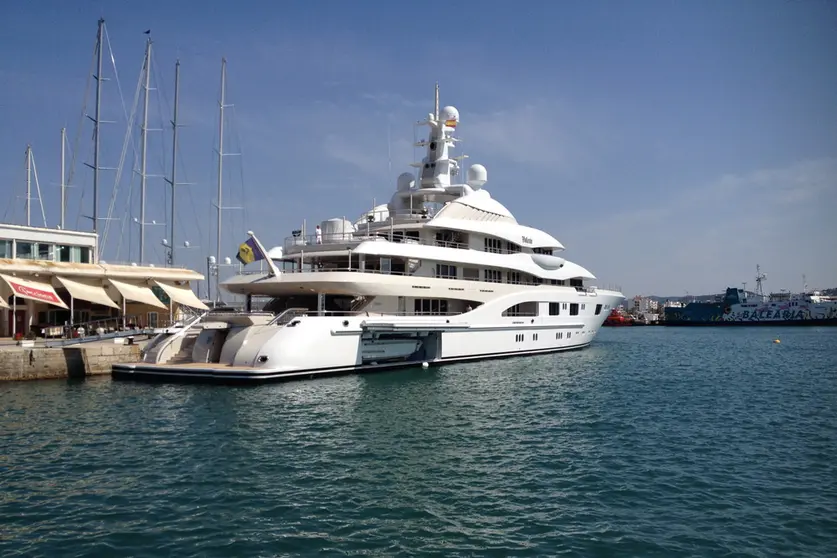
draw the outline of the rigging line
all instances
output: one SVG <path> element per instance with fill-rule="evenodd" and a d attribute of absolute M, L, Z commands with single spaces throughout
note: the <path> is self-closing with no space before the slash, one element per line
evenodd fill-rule
<path fill-rule="evenodd" d="M 121 105 L 123 111 L 123 115 L 128 121 L 128 113 L 119 77 L 114 55 L 107 28 L 104 28 L 104 34 L 110 56 L 110 59 L 114 74 L 114 80 L 116 83 Z M 121 178 L 121 162 L 115 179 L 111 197 L 111 202 L 107 216 L 104 235 L 105 242 L 101 242 L 100 255 L 105 244 L 110 227 L 110 221 L 113 219 L 112 210 L 115 198 L 118 192 L 118 184 Z M 131 145 L 135 152 L 133 140 L 131 137 Z M 143 67 L 147 63 L 144 60 Z M 130 131 L 130 124 L 128 128 Z"/>
<path fill-rule="evenodd" d="M 41 209 L 42 217 L 44 225 L 44 228 L 48 228 L 41 192 L 39 182 L 38 176 L 37 169 L 35 162 L 34 154 L 30 154 L 32 162 L 32 168 L 35 181 L 36 189 L 38 196 L 39 202 Z"/>
<path fill-rule="evenodd" d="M 139 74 L 133 102 L 131 114 L 127 117 L 127 123 L 118 165 L 116 169 L 116 177 L 113 191 L 108 209 L 108 216 L 112 215 L 116 203 L 116 199 L 118 190 L 117 185 L 121 180 L 129 144 L 131 146 L 133 157 L 133 163 L 132 168 L 136 168 L 137 152 L 133 140 L 133 127 L 139 104 L 140 95 L 142 88 L 143 74 L 142 70 Z M 117 247 L 117 258 L 124 233 L 125 222 L 130 219 L 123 219 L 120 228 L 120 237 Z M 134 177 L 132 172 L 126 204 L 126 213 L 130 203 Z M 109 224 L 111 220 L 108 219 L 104 235 L 105 241 L 109 232 Z M 105 246 L 104 240 L 101 245 Z"/>
<path fill-rule="evenodd" d="M 125 236 L 125 227 L 131 225 L 131 220 L 129 214 L 133 203 L 133 189 L 135 184 L 136 176 L 136 172 L 131 172 L 127 194 L 125 198 L 123 214 L 129 216 L 120 220 L 119 239 L 117 243 L 117 248 L 116 255 L 118 258 L 121 251 L 122 241 Z M 120 180 L 124 167 L 124 162 L 127 155 L 129 139 L 127 136 L 123 144 L 123 150 L 121 154 L 118 169 Z M 130 140 L 133 140 L 132 133 L 133 123 L 135 119 L 138 105 L 138 98 L 131 116 L 131 120 L 126 130 L 126 136 L 131 135 Z M 133 158 L 131 165 L 132 170 L 136 168 L 139 156 L 134 148 L 132 152 Z M 129 254 L 130 259 L 130 255 L 132 234 L 133 228 L 128 228 Z M 137 96 L 140 94 L 138 90 Z"/>
<path fill-rule="evenodd" d="M 203 238 L 203 234 L 201 226 L 201 220 L 198 216 L 197 208 L 193 196 L 192 188 L 185 188 L 193 212 L 194 220 L 198 233 L 197 239 Z M 177 159 L 181 164 L 177 171 L 183 173 L 184 183 L 189 184 L 190 182 L 186 165 L 183 164 L 184 158 L 180 143 L 176 146 L 178 155 Z M 183 233 L 184 237 L 189 237 L 186 233 L 185 227 L 181 227 L 179 232 Z M 179 221 L 176 215 L 175 217 L 175 221 Z"/>
<path fill-rule="evenodd" d="M 87 105 L 89 98 L 90 88 L 93 72 L 96 66 L 97 54 L 97 50 L 102 47 L 97 40 L 94 45 L 90 68 L 87 74 L 83 104 L 76 130 L 76 134 L 70 149 L 71 154 L 70 165 L 66 186 L 72 185 L 75 174 L 75 166 L 79 143 L 83 127 L 84 120 L 87 115 Z M 82 210 L 84 197 L 84 189 L 82 189 L 76 220 L 75 228 L 78 228 Z"/>
<path fill-rule="evenodd" d="M 239 156 L 239 171 L 241 187 L 241 202 L 243 223 L 247 223 L 247 193 L 244 179 L 243 148 L 239 131 L 235 104 L 232 108 L 233 116 L 233 121 L 232 126 L 235 138 L 237 143 Z"/>
<path fill-rule="evenodd" d="M 161 132 L 168 131 L 166 125 L 168 119 L 162 115 L 172 114 L 172 108 L 169 104 L 167 95 L 165 93 L 164 85 L 165 81 L 160 70 L 160 66 L 157 62 L 156 51 L 152 51 L 152 71 L 154 79 L 154 88 L 157 92 L 155 99 L 157 106 L 157 117 L 160 122 L 160 128 Z M 167 174 L 167 159 L 171 151 L 167 146 L 169 135 L 163 132 L 160 144 L 160 159 L 159 159 L 161 171 L 164 176 Z"/>
<path fill-rule="evenodd" d="M 170 196 L 167 195 L 167 184 L 166 178 L 169 172 L 167 161 L 171 151 L 167 143 L 169 139 L 168 128 L 164 114 L 171 114 L 167 101 L 163 84 L 165 83 L 160 70 L 160 66 L 157 62 L 156 50 L 152 54 L 152 62 L 153 88 L 156 92 L 154 98 L 157 112 L 156 117 L 159 123 L 159 129 L 161 136 L 158 145 L 160 149 L 155 157 L 158 162 L 159 174 L 163 179 L 161 196 L 163 200 L 163 216 L 170 216 Z M 169 233 L 173 225 L 167 217 L 164 223 L 164 238 L 170 238 Z M 158 198 L 152 195 L 150 199 L 154 200 Z"/>

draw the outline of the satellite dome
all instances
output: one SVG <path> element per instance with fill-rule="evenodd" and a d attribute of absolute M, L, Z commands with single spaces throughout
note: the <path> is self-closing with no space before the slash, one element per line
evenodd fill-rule
<path fill-rule="evenodd" d="M 476 190 L 482 187 L 487 181 L 487 170 L 482 164 L 474 164 L 469 167 L 467 173 L 467 185 Z"/>
<path fill-rule="evenodd" d="M 410 190 L 414 184 L 415 180 L 413 173 L 405 172 L 398 176 L 397 181 L 397 191 L 401 192 Z"/>
<path fill-rule="evenodd" d="M 451 106 L 446 106 L 440 110 L 440 120 L 446 122 L 452 121 L 458 123 L 460 118 L 459 112 L 455 107 Z"/>

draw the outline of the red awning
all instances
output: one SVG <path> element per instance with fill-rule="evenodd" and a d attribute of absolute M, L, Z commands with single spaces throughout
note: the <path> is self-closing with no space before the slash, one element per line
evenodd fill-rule
<path fill-rule="evenodd" d="M 49 281 L 41 278 L 29 277 L 25 278 L 0 274 L 0 278 L 5 282 L 16 296 L 50 304 L 66 309 L 69 307 L 62 301 Z"/>

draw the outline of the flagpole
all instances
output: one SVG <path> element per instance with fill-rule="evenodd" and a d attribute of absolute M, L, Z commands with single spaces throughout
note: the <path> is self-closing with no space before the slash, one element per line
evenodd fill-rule
<path fill-rule="evenodd" d="M 273 262 L 269 257 L 267 251 L 252 231 L 248 231 L 247 233 L 253 240 L 269 268 L 269 276 L 279 276 L 280 272 Z"/>

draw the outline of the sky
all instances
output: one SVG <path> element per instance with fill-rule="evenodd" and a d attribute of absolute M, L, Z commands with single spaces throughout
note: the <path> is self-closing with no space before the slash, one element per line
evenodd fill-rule
<path fill-rule="evenodd" d="M 0 8 L 0 187 L 7 201 L 3 221 L 25 222 L 25 146 L 31 145 L 48 227 L 59 224 L 60 129 L 67 127 L 67 169 L 75 168 L 67 194 L 66 227 L 91 231 L 92 202 L 92 123 L 94 82 L 89 82 L 98 18 L 106 19 L 102 100 L 100 165 L 122 170 L 101 170 L 99 208 L 106 261 L 137 261 L 139 252 L 139 131 L 143 102 L 135 103 L 147 37 L 153 40 L 149 99 L 146 220 L 146 260 L 161 266 L 170 218 L 170 191 L 162 176 L 170 175 L 175 61 L 180 60 L 178 183 L 175 231 L 178 264 L 205 271 L 207 255 L 216 253 L 215 215 L 221 58 L 228 60 L 223 168 L 224 206 L 222 230 L 222 256 L 233 257 L 251 229 L 267 247 L 278 245 L 305 221 L 309 227 L 331 217 L 357 218 L 375 203 L 388 202 L 398 176 L 424 155 L 412 145 L 427 129 L 413 125 L 432 111 L 434 83 L 440 84 L 441 103 L 460 109 L 458 153 L 488 168 L 487 190 L 523 223 L 549 231 L 566 246 L 565 257 L 591 270 L 600 286 L 619 286 L 626 295 L 678 296 L 721 292 L 728 286 L 754 285 L 757 263 L 767 276 L 766 290 L 801 290 L 803 273 L 810 288 L 837 287 L 837 3 L 826 0 L 582 1 L 467 1 L 435 5 L 370 1 L 275 2 L 159 1 L 127 2 L 42 0 L 38 2 L 3 2 Z M 37 199 L 30 214 L 34 226 L 44 222 Z"/>

